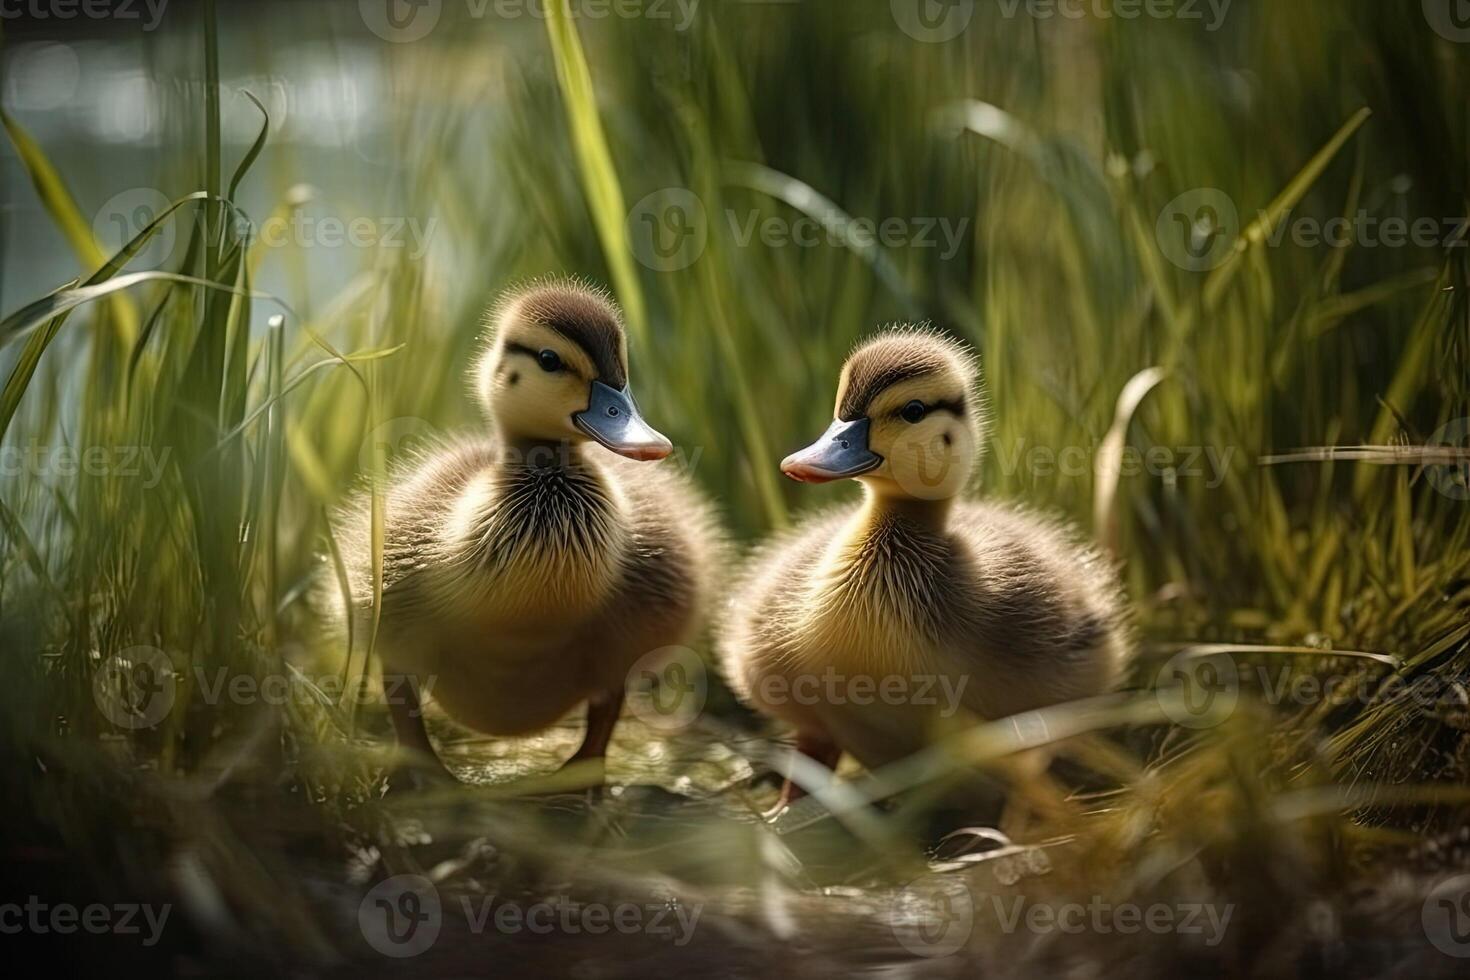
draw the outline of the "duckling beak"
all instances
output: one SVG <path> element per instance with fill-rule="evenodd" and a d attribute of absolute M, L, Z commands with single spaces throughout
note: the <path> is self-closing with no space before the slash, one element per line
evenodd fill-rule
<path fill-rule="evenodd" d="M 660 460 L 672 453 L 672 443 L 644 421 L 628 388 L 617 390 L 598 381 L 592 381 L 588 409 L 571 416 L 577 428 L 611 451 L 634 460 Z"/>
<path fill-rule="evenodd" d="M 883 462 L 882 457 L 868 449 L 870 419 L 864 418 L 851 422 L 836 420 L 817 441 L 810 446 L 786 457 L 781 464 L 782 473 L 799 482 L 822 483 L 858 476 L 875 468 Z"/>

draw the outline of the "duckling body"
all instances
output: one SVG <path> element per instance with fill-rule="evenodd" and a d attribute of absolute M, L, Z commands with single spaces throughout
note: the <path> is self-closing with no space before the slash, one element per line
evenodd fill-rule
<path fill-rule="evenodd" d="M 393 470 L 384 492 L 384 552 L 379 644 L 385 676 L 409 675 L 456 721 L 491 735 L 523 735 L 552 725 L 585 701 L 590 704 L 587 739 L 576 758 L 601 756 L 617 716 L 628 671 L 646 654 L 691 640 L 710 598 L 720 536 L 710 508 L 676 469 L 643 461 L 667 454 L 669 444 L 641 422 L 630 396 L 619 402 L 617 439 L 587 423 L 590 439 L 572 424 L 589 410 L 588 382 L 619 373 L 579 350 L 576 325 L 556 318 L 596 318 L 603 330 L 620 329 L 615 311 L 604 297 L 560 283 L 540 286 L 502 305 L 496 333 L 478 370 L 477 386 L 490 408 L 493 432 L 428 449 Z M 341 524 L 358 635 L 372 628 L 371 499 L 363 494 L 348 507 Z M 394 710 L 400 740 L 421 751 L 429 747 L 421 723 Z M 540 416 L 518 404 L 528 397 L 544 403 Z M 613 391 L 626 391 L 626 375 L 607 378 Z M 629 414 L 642 428 L 631 432 Z"/>
<path fill-rule="evenodd" d="M 538 467 L 486 440 L 464 442 L 427 454 L 388 495 L 385 504 L 384 585 L 379 641 L 386 669 L 434 678 L 433 691 L 439 704 L 460 723 L 489 734 L 516 735 L 544 729 L 590 697 L 620 687 L 633 663 L 651 650 L 688 641 L 709 598 L 707 541 L 713 536 L 708 507 L 673 470 L 624 460 L 588 447 L 576 459 Z M 362 560 L 350 575 L 359 592 L 359 630 L 370 628 L 371 574 L 366 547 L 352 549 Z M 367 508 L 360 505 L 348 530 L 349 540 L 364 540 L 369 530 Z"/>
<path fill-rule="evenodd" d="M 968 718 L 995 718 L 1109 690 L 1117 683 L 1126 655 L 1108 568 L 1093 552 L 1077 545 L 1063 527 L 1038 516 L 980 502 L 957 503 L 944 526 L 863 503 L 828 512 L 755 551 L 733 602 L 734 626 L 725 643 L 727 668 L 736 689 L 750 705 L 811 735 L 824 736 L 871 769 L 908 755 Z M 840 697 L 797 698 L 789 694 L 800 677 L 820 676 L 834 671 Z M 872 697 L 859 697 L 856 678 L 874 678 Z M 885 678 L 892 678 L 893 699 L 877 694 Z"/>
<path fill-rule="evenodd" d="M 844 370 L 834 424 L 822 441 L 782 464 L 787 474 L 809 483 L 856 477 L 865 487 L 864 500 L 819 514 L 752 552 L 727 612 L 721 655 L 733 687 L 753 707 L 796 728 L 799 748 L 809 754 L 848 752 L 870 769 L 909 754 L 955 727 L 1108 691 L 1119 681 L 1130 648 L 1121 594 L 1113 567 L 1065 525 L 1023 509 L 960 498 L 978 453 L 984 422 L 976 366 L 960 346 L 926 330 L 886 333 L 856 350 Z M 799 794 L 788 784 L 782 801 Z"/>

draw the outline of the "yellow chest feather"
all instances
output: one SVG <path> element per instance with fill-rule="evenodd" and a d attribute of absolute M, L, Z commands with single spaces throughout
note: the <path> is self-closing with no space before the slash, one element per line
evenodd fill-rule
<path fill-rule="evenodd" d="M 535 636 L 568 631 L 606 604 L 621 582 L 628 535 L 623 522 L 623 502 L 615 489 L 593 476 L 555 472 L 486 473 L 470 483 L 453 508 L 443 534 L 456 558 L 442 569 L 444 594 L 451 597 L 451 613 L 483 628 Z"/>
<path fill-rule="evenodd" d="M 842 664 L 855 671 L 921 670 L 934 665 L 942 644 L 945 611 L 937 599 L 945 593 L 946 553 L 943 540 L 897 523 L 861 516 L 830 544 L 807 581 L 798 645 L 809 659 Z"/>

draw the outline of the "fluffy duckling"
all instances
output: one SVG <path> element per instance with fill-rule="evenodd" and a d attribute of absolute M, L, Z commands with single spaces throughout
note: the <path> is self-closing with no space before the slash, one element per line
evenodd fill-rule
<path fill-rule="evenodd" d="M 632 665 L 651 651 L 689 642 L 710 597 L 719 539 L 711 509 L 679 472 L 650 464 L 672 453 L 670 441 L 646 424 L 629 390 L 627 346 L 620 312 L 605 294 L 571 281 L 541 280 L 506 294 L 487 316 L 487 338 L 471 372 L 471 386 L 488 419 L 490 433 L 426 451 L 392 473 L 384 492 L 385 536 L 379 645 L 385 679 L 403 677 L 390 708 L 399 743 L 437 762 L 416 696 L 432 679 L 432 697 L 451 717 L 473 729 L 498 736 L 531 733 L 553 724 L 584 701 L 588 703 L 586 736 L 571 761 L 603 758 L 622 705 L 625 681 Z M 341 521 L 359 636 L 372 627 L 370 496 L 364 494 L 349 505 Z"/>
<path fill-rule="evenodd" d="M 1109 690 L 1118 682 L 1130 648 L 1122 597 L 1113 567 L 1068 527 L 1020 509 L 960 498 L 979 460 L 986 424 L 977 361 L 962 345 L 926 328 L 907 327 L 881 333 L 854 349 L 840 373 L 834 421 L 817 442 L 783 460 L 783 473 L 807 484 L 854 478 L 864 486 L 863 500 L 819 515 L 755 550 L 734 593 L 722 635 L 722 659 L 733 687 L 749 705 L 796 728 L 798 750 L 834 769 L 843 750 L 871 769 L 909 754 L 959 722 L 960 713 L 991 719 Z M 802 793 L 788 778 L 774 814 Z"/>

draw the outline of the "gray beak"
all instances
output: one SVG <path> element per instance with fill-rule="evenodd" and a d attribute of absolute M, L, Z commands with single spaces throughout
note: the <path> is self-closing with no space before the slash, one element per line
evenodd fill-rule
<path fill-rule="evenodd" d="M 866 418 L 851 422 L 836 420 L 817 441 L 810 446 L 786 457 L 781 466 L 782 472 L 790 478 L 806 483 L 821 483 L 858 476 L 875 468 L 883 462 L 883 457 L 869 450 L 868 445 L 870 420 Z"/>
<path fill-rule="evenodd" d="M 573 415 L 572 419 L 577 428 L 611 451 L 635 460 L 660 460 L 672 453 L 672 443 L 644 421 L 627 387 L 620 391 L 598 381 L 592 381 L 588 408 Z"/>

